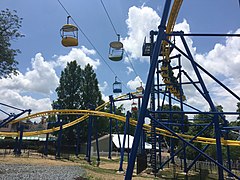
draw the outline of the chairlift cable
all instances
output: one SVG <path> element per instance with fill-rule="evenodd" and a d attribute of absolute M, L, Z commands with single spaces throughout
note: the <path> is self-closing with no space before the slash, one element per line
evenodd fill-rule
<path fill-rule="evenodd" d="M 69 17 L 70 15 L 70 17 L 74 23 L 76 25 L 83 35 L 87 40 L 89 43 L 100 57 L 104 62 L 110 70 L 115 76 L 117 76 L 120 81 L 123 82 L 115 72 L 113 70 L 103 57 L 91 41 L 88 37 L 80 27 L 74 19 L 69 12 L 60 1 L 61 0 L 57 0 L 61 6 L 67 14 Z M 123 87 L 124 86 L 126 90 L 129 90 L 125 84 L 123 83 Z"/>
<path fill-rule="evenodd" d="M 117 31 L 114 25 L 108 12 L 105 5 L 104 4 L 103 0 L 101 0 L 101 3 L 108 18 L 110 22 L 115 33 L 118 37 L 120 36 L 117 32 Z M 136 71 L 132 63 L 130 57 L 129 59 L 128 53 L 124 50 L 125 53 L 127 58 L 128 58 L 130 64 L 135 74 L 135 75 L 140 77 Z"/>
<path fill-rule="evenodd" d="M 130 64 L 136 76 L 137 78 L 137 76 L 140 77 L 138 73 L 136 71 L 134 67 L 128 54 L 126 51 L 124 51 L 126 55 L 126 57 L 127 57 Z M 141 80 L 140 83 L 142 83 Z"/>
<path fill-rule="evenodd" d="M 109 20 L 116 35 L 119 36 L 119 34 L 118 34 L 114 25 L 107 10 L 102 0 L 101 1 L 101 3 L 107 16 Z"/>

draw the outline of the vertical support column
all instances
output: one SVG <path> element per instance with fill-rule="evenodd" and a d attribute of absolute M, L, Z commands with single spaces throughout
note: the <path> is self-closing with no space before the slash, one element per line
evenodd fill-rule
<path fill-rule="evenodd" d="M 212 112 L 217 112 L 217 110 L 212 100 L 206 87 L 195 62 L 192 55 L 190 50 L 188 46 L 184 37 L 182 36 L 180 36 L 186 51 L 191 62 L 193 68 L 198 78 L 202 88 L 207 101 L 208 102 Z M 217 160 L 219 164 L 223 165 L 222 151 L 221 142 L 221 130 L 219 126 L 219 114 L 214 114 L 213 123 L 214 121 L 214 129 L 216 141 L 217 155 Z M 220 179 L 224 179 L 223 169 L 219 166 L 218 167 L 218 178 Z"/>
<path fill-rule="evenodd" d="M 170 126 L 169 126 L 171 130 L 173 129 L 172 122 L 173 124 L 172 109 L 172 97 L 170 91 L 169 94 L 169 105 L 170 117 L 169 115 Z M 172 157 L 171 162 L 173 164 L 175 164 L 174 155 L 174 139 L 170 137 L 170 156 Z"/>
<path fill-rule="evenodd" d="M 99 150 L 98 135 L 98 129 L 96 117 L 94 117 L 95 131 L 96 144 L 97 156 L 97 163 L 99 166 L 100 162 L 100 157 Z"/>
<path fill-rule="evenodd" d="M 162 137 L 160 134 L 158 137 L 159 151 L 158 150 L 159 154 L 159 164 L 161 168 L 162 161 L 161 154 L 162 146 L 161 148 L 162 141 Z"/>
<path fill-rule="evenodd" d="M 78 157 L 80 150 L 80 125 L 78 122 L 77 127 L 77 133 L 76 144 L 75 153 L 76 157 Z"/>
<path fill-rule="evenodd" d="M 156 159 L 156 125 L 155 121 L 151 119 L 151 143 L 152 147 L 151 152 L 151 162 L 152 174 L 153 172 L 156 177 L 157 170 L 156 165 L 157 164 Z M 155 88 L 154 77 L 154 73 L 153 75 L 153 80 L 151 85 L 150 102 L 150 109 L 151 111 L 155 111 Z M 154 33 L 152 30 L 150 33 L 151 49 L 153 49 L 154 41 Z M 152 53 L 151 51 L 150 60 L 152 60 Z M 155 117 L 155 114 L 152 114 L 153 117 Z M 158 63 L 157 64 L 158 66 Z"/>
<path fill-rule="evenodd" d="M 17 156 L 18 148 L 18 142 L 19 136 L 16 136 L 15 141 L 14 152 L 13 150 L 15 156 L 16 154 Z M 20 123 L 18 123 L 17 128 L 17 132 L 19 135 L 19 129 Z"/>
<path fill-rule="evenodd" d="M 119 145 L 120 150 L 121 148 L 121 144 L 119 132 L 118 120 L 115 120 L 115 123 L 116 121 L 115 129 L 117 133 Z M 116 107 L 114 103 L 114 101 L 112 98 L 113 105 L 113 109 L 114 109 L 113 113 L 116 114 Z"/>
<path fill-rule="evenodd" d="M 91 142 L 92 138 L 91 140 L 92 132 L 92 116 L 90 116 L 88 120 L 88 134 L 87 149 L 87 160 L 90 164 L 91 162 Z"/>
<path fill-rule="evenodd" d="M 147 107 L 151 90 L 152 85 L 154 80 L 154 76 L 155 70 L 157 63 L 158 58 L 160 49 L 162 42 L 165 37 L 165 32 L 166 23 L 168 16 L 170 8 L 171 2 L 171 0 L 167 0 L 166 2 L 165 0 L 165 4 L 162 17 L 160 26 L 158 27 L 159 29 L 157 40 L 154 47 L 151 63 L 147 80 L 146 87 L 143 99 L 142 106 L 140 110 L 140 114 L 135 132 L 134 139 L 132 147 L 129 161 L 126 173 L 125 179 L 128 180 L 132 179 L 132 175 L 134 167 L 136 157 L 137 153 L 137 149 L 139 144 L 141 131 L 143 126 L 144 121 L 147 111 Z"/>
<path fill-rule="evenodd" d="M 182 81 L 182 73 L 181 66 L 182 68 L 181 63 L 181 57 L 179 54 L 178 58 L 179 72 L 179 82 L 180 88 L 179 86 L 180 90 L 180 109 L 182 113 L 184 111 L 183 106 L 183 99 L 182 95 L 183 97 Z M 184 168 L 184 172 L 187 173 L 187 168 L 186 147 L 184 142 L 182 142 L 183 144 L 183 152 Z M 185 126 L 184 115 L 185 114 L 181 113 L 181 131 L 183 135 L 185 133 L 184 126 Z"/>
<path fill-rule="evenodd" d="M 24 126 L 20 124 L 19 127 L 19 139 L 18 146 L 17 155 L 20 156 L 21 154 L 22 140 L 23 136 L 23 132 Z"/>
<path fill-rule="evenodd" d="M 131 118 L 131 114 L 128 110 L 127 112 L 126 119 L 124 130 L 123 144 L 121 148 L 121 154 L 120 163 L 119 170 L 117 171 L 122 172 L 123 172 L 123 163 L 124 157 L 125 143 L 126 139 L 127 127 L 129 122 L 130 116 Z"/>
<path fill-rule="evenodd" d="M 44 155 L 47 156 L 48 156 L 48 145 L 49 133 L 46 134 L 46 139 L 44 145 Z M 48 130 L 50 126 L 49 123 L 51 122 L 48 122 L 47 127 Z"/>
<path fill-rule="evenodd" d="M 61 148 L 62 134 L 62 124 L 63 124 L 61 119 L 60 118 L 58 114 L 58 124 L 60 127 L 60 129 L 58 133 L 57 146 L 56 158 L 60 158 Z"/>
<path fill-rule="evenodd" d="M 112 150 L 112 118 L 109 118 L 109 148 L 108 159 L 111 159 L 113 157 L 111 156 Z M 109 96 L 110 104 L 110 113 L 112 113 L 113 109 L 113 104 L 112 100 L 113 100 L 112 96 L 113 95 Z"/>
<path fill-rule="evenodd" d="M 228 167 L 229 171 L 232 171 L 231 160 L 230 152 L 230 148 L 227 144 L 226 149 L 227 147 L 227 157 Z M 224 130 L 226 131 L 225 137 L 226 141 L 228 139 L 228 135 L 229 131 L 228 129 Z M 228 121 L 224 119 L 224 126 L 227 127 L 228 125 Z M 229 172 L 228 175 L 229 177 L 233 177 Z"/>

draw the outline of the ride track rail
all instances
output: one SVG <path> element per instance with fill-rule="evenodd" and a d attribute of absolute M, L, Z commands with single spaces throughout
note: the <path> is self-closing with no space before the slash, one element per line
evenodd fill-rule
<path fill-rule="evenodd" d="M 85 120 L 90 116 L 94 116 L 112 118 L 123 122 L 127 121 L 125 117 L 114 114 L 98 111 L 106 106 L 110 102 L 107 102 L 97 107 L 95 111 L 91 110 L 77 110 L 73 109 L 57 110 L 53 110 L 41 112 L 34 114 L 22 118 L 18 118 L 10 123 L 13 124 L 21 121 L 35 118 L 44 116 L 55 115 L 83 115 L 83 116 L 73 121 L 63 125 L 62 128 L 63 129 L 73 126 Z M 183 0 L 175 0 L 172 6 L 170 15 L 169 16 L 167 25 L 166 29 L 166 33 L 168 34 L 172 33 L 178 14 L 182 4 Z M 211 138 L 203 137 L 199 136 L 195 138 L 191 135 L 182 134 L 180 133 L 175 133 L 180 136 L 186 140 L 192 140 L 193 142 L 197 142 L 205 144 L 216 144 L 216 138 Z M 54 127 L 49 129 L 37 131 L 28 132 L 24 132 L 22 136 L 31 136 L 50 133 L 60 130 L 60 127 Z M 240 146 L 240 141 L 230 140 L 226 140 L 222 138 L 221 140 L 221 144 L 227 146 Z M 177 137 L 172 135 L 169 131 L 160 128 L 156 128 L 157 134 L 177 139 Z M 19 132 L 0 132 L 0 136 L 14 137 L 19 136 Z M 151 131 L 151 126 L 148 124 L 143 124 L 143 128 L 149 132 Z M 163 51 L 162 53 L 165 58 L 168 59 L 171 51 Z M 136 126 L 138 121 L 130 119 L 130 125 Z M 167 47 L 169 44 L 165 41 L 163 41 L 162 47 Z M 115 100 L 128 96 L 126 94 L 116 98 Z M 168 38 L 172 38 L 169 35 Z"/>
<path fill-rule="evenodd" d="M 90 116 L 104 117 L 111 118 L 124 122 L 126 121 L 126 117 L 118 115 L 105 112 L 98 111 L 108 104 L 110 102 L 106 102 L 100 106 L 94 111 L 95 110 L 81 110 L 71 109 L 57 110 L 53 110 L 45 111 L 26 116 L 22 118 L 17 119 L 11 122 L 11 124 L 13 124 L 24 120 L 28 120 L 44 116 L 59 115 L 83 115 L 83 116 L 73 121 L 63 125 L 62 128 L 63 129 L 73 126 L 85 120 Z M 24 132 L 23 131 L 23 136 L 33 136 L 43 134 L 51 133 L 60 130 L 60 126 L 56 127 L 38 131 Z M 196 139 L 192 142 L 197 142 L 205 144 L 216 144 L 216 139 L 212 138 L 203 137 L 199 136 L 200 137 L 196 137 Z M 235 146 L 240 146 L 240 141 L 222 139 L 221 141 L 222 145 Z M 156 128 L 156 130 L 157 134 L 162 135 L 167 137 L 176 138 L 176 137 L 172 135 L 169 131 L 160 128 Z M 0 132 L 0 136 L 14 137 L 19 136 L 19 132 Z M 177 134 L 186 140 L 190 140 L 194 138 L 194 136 L 178 133 Z M 144 124 L 143 127 L 146 131 L 150 132 L 152 127 L 148 124 Z M 137 124 L 137 121 L 133 119 L 130 119 L 130 124 L 134 126 L 138 125 Z"/>

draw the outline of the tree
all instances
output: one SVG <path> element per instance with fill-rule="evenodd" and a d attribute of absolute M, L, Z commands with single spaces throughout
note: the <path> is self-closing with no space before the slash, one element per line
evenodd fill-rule
<path fill-rule="evenodd" d="M 83 100 L 83 108 L 85 109 L 89 109 L 89 105 L 90 106 L 96 107 L 103 103 L 102 96 L 101 98 L 101 93 L 99 90 L 98 81 L 94 72 L 93 67 L 88 64 L 87 64 L 84 69 L 83 72 L 83 92 L 82 96 Z"/>
<path fill-rule="evenodd" d="M 11 77 L 11 74 L 16 75 L 17 75 L 17 66 L 18 62 L 15 60 L 15 56 L 21 51 L 18 49 L 12 49 L 11 46 L 11 41 L 19 38 L 24 36 L 19 31 L 20 26 L 21 28 L 22 18 L 20 18 L 16 15 L 16 11 L 11 12 L 9 9 L 5 9 L 7 10 L 2 10 L 0 13 L 0 78 L 4 78 Z"/>
<path fill-rule="evenodd" d="M 83 104 L 82 100 L 83 100 L 82 96 L 83 86 L 83 74 L 82 70 L 76 61 L 71 61 L 73 62 L 68 63 L 64 70 L 61 72 L 60 83 L 56 90 L 58 98 L 56 103 L 59 107 L 61 109 L 81 109 Z M 70 128 L 65 129 L 62 136 L 63 140 L 64 143 L 69 142 L 73 143 L 76 138 L 75 134 L 77 130 L 73 127 L 68 127 Z M 69 115 L 67 116 L 61 116 L 60 119 L 62 119 L 64 124 L 72 121 L 78 118 L 77 117 L 76 115 Z"/>
<path fill-rule="evenodd" d="M 76 61 L 73 61 L 69 63 L 68 62 L 66 68 L 62 71 L 60 79 L 60 83 L 56 90 L 58 96 L 57 103 L 61 109 L 94 109 L 98 106 L 103 103 L 102 97 L 101 96 L 101 92 L 99 91 L 98 82 L 96 75 L 91 65 L 86 65 L 84 69 L 81 69 L 80 65 L 78 65 Z M 70 127 L 63 131 L 63 142 L 73 143 L 76 138 L 76 127 Z M 87 122 L 81 122 L 81 126 L 86 128 L 82 128 L 82 132 L 81 139 L 82 141 L 86 141 L 87 134 Z M 79 117 L 75 115 L 61 116 L 64 123 L 71 122 Z M 106 121 L 100 119 L 101 123 L 97 120 L 94 126 L 97 126 L 99 133 L 104 127 Z"/>
<path fill-rule="evenodd" d="M 81 109 L 83 104 L 83 72 L 81 68 L 77 63 L 76 61 L 73 61 L 69 63 L 68 62 L 66 68 L 61 72 L 60 83 L 56 90 L 58 98 L 57 100 L 57 104 L 59 105 L 61 109 Z"/>
<path fill-rule="evenodd" d="M 237 111 L 235 111 L 240 113 L 240 102 L 238 102 L 237 105 Z M 240 120 L 240 114 L 237 118 L 237 120 Z"/>

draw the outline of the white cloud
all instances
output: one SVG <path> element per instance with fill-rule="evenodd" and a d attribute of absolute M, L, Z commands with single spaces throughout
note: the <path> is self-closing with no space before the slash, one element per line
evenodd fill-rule
<path fill-rule="evenodd" d="M 48 95 L 54 92 L 52 91 L 57 87 L 59 79 L 58 78 L 55 71 L 50 63 L 44 60 L 41 53 L 37 53 L 34 58 L 33 57 L 31 62 L 32 66 L 32 69 L 28 69 L 28 71 L 24 74 L 23 75 L 20 71 L 18 76 L 14 76 L 11 78 L 4 79 L 0 79 L 1 88 L 4 89 L 11 89 L 20 92 L 33 92 L 42 93 Z"/>
<path fill-rule="evenodd" d="M 132 90 L 136 90 L 137 87 L 141 86 L 141 85 L 142 80 L 141 79 L 138 75 L 134 80 L 130 80 L 127 84 L 128 87 Z M 142 85 L 143 87 L 144 85 L 145 84 Z"/>
<path fill-rule="evenodd" d="M 102 86 L 100 85 L 99 84 L 99 88 L 101 92 L 104 92 L 107 87 L 108 87 L 108 83 L 105 81 L 104 81 Z"/>
<path fill-rule="evenodd" d="M 41 53 L 37 53 L 31 61 L 32 67 L 28 69 L 26 73 L 24 74 L 20 72 L 18 76 L 12 76 L 12 78 L 0 79 L 1 89 L 0 91 L 1 95 L 1 102 L 9 105 L 17 107 L 21 109 L 31 109 L 33 113 L 51 109 L 51 104 L 52 102 L 49 97 L 55 90 L 58 84 L 59 80 L 54 69 L 53 68 L 52 64 L 44 60 Z M 6 112 L 11 113 L 20 113 L 12 109 L 7 109 Z M 38 95 L 38 99 L 33 97 L 33 93 Z M 2 113 L 0 116 L 2 119 Z"/>
<path fill-rule="evenodd" d="M 93 50 L 90 50 L 83 46 L 80 47 L 82 48 L 72 48 L 70 52 L 66 55 L 60 55 L 57 60 L 57 65 L 59 65 L 63 67 L 64 68 L 68 62 L 70 62 L 76 60 L 79 65 L 83 68 L 85 67 L 85 65 L 89 64 L 94 67 L 93 68 L 93 69 L 97 69 L 97 68 L 100 64 L 100 63 L 99 59 L 93 59 L 89 56 L 94 55 L 97 53 Z"/>
<path fill-rule="evenodd" d="M 14 90 L 6 89 L 2 89 L 0 90 L 1 96 L 1 103 L 7 104 L 8 105 L 13 106 L 17 108 L 27 110 L 27 109 L 31 109 L 32 111 L 32 113 L 36 113 L 42 111 L 50 110 L 52 101 L 51 102 L 50 98 L 46 98 L 36 99 L 30 96 L 28 96 L 22 95 Z M 5 109 L 4 110 L 8 113 L 20 113 L 20 111 L 15 110 L 11 108 L 6 108 L 3 106 L 0 107 Z M 3 113 L 0 113 L 0 119 L 6 118 Z M 25 115 L 27 115 L 26 113 Z"/>
<path fill-rule="evenodd" d="M 127 66 L 127 72 L 128 76 L 132 71 L 133 73 L 133 69 L 131 67 Z"/>
<path fill-rule="evenodd" d="M 158 15 L 152 8 L 143 6 L 139 8 L 135 6 L 134 6 L 130 8 L 129 7 L 128 18 L 126 21 L 128 28 L 128 37 L 122 39 L 122 41 L 124 45 L 125 50 L 126 50 L 131 53 L 130 54 L 131 58 L 139 58 L 143 59 L 141 55 L 142 51 L 142 46 L 145 36 L 149 36 L 150 29 L 151 30 L 156 30 L 158 26 L 160 21 L 160 17 Z"/>

